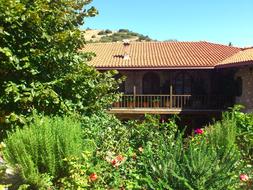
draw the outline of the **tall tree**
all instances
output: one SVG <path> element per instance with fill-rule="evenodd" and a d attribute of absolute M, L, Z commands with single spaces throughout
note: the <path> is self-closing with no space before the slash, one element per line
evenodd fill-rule
<path fill-rule="evenodd" d="M 75 112 L 80 114 L 84 114 L 94 110 L 103 109 L 113 101 L 116 96 L 115 90 L 118 82 L 111 77 L 115 74 L 111 72 L 104 73 L 100 73 L 93 68 L 88 66 L 86 63 L 93 55 L 92 53 L 84 53 L 80 50 L 84 44 L 84 40 L 81 32 L 78 26 L 83 25 L 85 17 L 96 16 L 97 10 L 93 7 L 85 9 L 92 0 L 0 0 L 0 108 L 2 116 L 5 115 L 11 121 L 18 121 L 24 122 L 25 118 L 34 110 L 48 114 L 66 114 Z"/>

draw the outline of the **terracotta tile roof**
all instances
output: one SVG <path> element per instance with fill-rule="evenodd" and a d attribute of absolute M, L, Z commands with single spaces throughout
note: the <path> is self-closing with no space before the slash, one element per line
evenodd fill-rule
<path fill-rule="evenodd" d="M 253 48 L 248 48 L 243 50 L 242 50 L 235 54 L 230 57 L 229 57 L 218 64 L 215 66 L 219 67 L 236 66 L 248 64 L 252 64 L 253 66 Z"/>
<path fill-rule="evenodd" d="M 218 63 L 240 51 L 240 48 L 225 46 L 226 45 L 215 44 L 207 42 L 131 42 L 129 48 L 129 52 L 130 60 L 124 60 L 122 56 L 123 56 L 125 51 L 124 48 L 123 43 L 115 42 L 117 43 L 98 43 L 86 44 L 82 50 L 86 52 L 95 52 L 97 56 L 93 58 L 90 64 L 98 68 L 103 69 L 110 69 L 114 68 L 121 69 L 134 69 L 157 68 L 163 69 L 182 68 L 212 68 Z"/>

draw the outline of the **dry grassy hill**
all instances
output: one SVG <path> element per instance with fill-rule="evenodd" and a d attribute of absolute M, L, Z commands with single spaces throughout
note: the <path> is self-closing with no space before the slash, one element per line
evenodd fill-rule
<path fill-rule="evenodd" d="M 153 41 L 147 36 L 145 36 L 141 34 L 127 30 L 128 29 L 121 29 L 117 31 L 105 30 L 101 30 L 87 29 L 83 31 L 86 42 L 90 43 L 99 42 L 116 42 L 121 41 L 125 39 L 129 39 L 131 41 Z"/>

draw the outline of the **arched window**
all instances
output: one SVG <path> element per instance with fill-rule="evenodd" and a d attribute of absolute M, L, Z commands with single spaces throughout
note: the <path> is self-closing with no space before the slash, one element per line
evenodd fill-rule
<path fill-rule="evenodd" d="M 190 75 L 186 73 L 182 72 L 183 73 L 179 73 L 175 78 L 175 79 L 173 83 L 174 89 L 174 93 L 177 94 L 191 94 L 192 92 L 192 79 Z"/>
<path fill-rule="evenodd" d="M 159 94 L 160 92 L 160 79 L 159 75 L 153 72 L 150 72 L 146 73 L 143 77 L 143 93 L 146 94 Z"/>

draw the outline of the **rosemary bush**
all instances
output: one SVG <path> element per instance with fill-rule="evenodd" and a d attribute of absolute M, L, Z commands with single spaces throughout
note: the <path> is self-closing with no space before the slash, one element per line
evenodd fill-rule
<path fill-rule="evenodd" d="M 35 187 L 42 187 L 51 181 L 57 180 L 59 178 L 67 175 L 67 170 L 64 163 L 64 159 L 71 156 L 81 156 L 83 143 L 81 126 L 80 123 L 68 117 L 63 118 L 57 117 L 52 117 L 54 118 L 34 116 L 34 122 L 22 128 L 18 128 L 13 132 L 8 134 L 8 137 L 5 141 L 6 147 L 4 150 L 4 159 L 11 165 L 19 171 L 24 181 L 25 182 Z"/>

